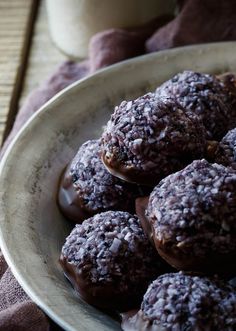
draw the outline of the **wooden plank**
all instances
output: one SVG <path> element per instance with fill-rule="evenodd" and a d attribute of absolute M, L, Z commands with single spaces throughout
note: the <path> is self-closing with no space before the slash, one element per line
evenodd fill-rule
<path fill-rule="evenodd" d="M 32 28 L 35 17 L 38 1 L 36 0 L 10 0 L 0 0 L 0 142 L 7 136 L 12 126 L 17 111 L 17 107 L 22 84 L 29 46 L 30 37 L 32 33 Z"/>
<path fill-rule="evenodd" d="M 3 1 L 1 0 L 0 5 L 0 9 L 7 9 L 8 12 L 8 9 L 13 8 L 13 9 L 15 8 L 19 9 L 18 8 L 28 7 L 29 6 L 29 2 L 22 0 L 7 0 Z"/>
<path fill-rule="evenodd" d="M 21 31 L 13 29 L 14 30 L 9 29 L 8 31 L 4 31 L 0 30 L 0 38 L 5 37 L 19 36 L 21 35 Z"/>

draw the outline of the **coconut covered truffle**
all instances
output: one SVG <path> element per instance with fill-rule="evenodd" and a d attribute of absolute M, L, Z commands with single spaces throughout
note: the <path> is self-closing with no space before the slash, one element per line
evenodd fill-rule
<path fill-rule="evenodd" d="M 215 162 L 218 163 L 222 164 L 226 166 L 229 166 L 236 170 L 236 128 L 227 133 L 220 142 L 216 151 L 215 158 Z"/>
<path fill-rule="evenodd" d="M 99 140 L 90 140 L 82 145 L 74 158 L 67 168 L 63 176 L 62 177 L 58 194 L 58 203 L 61 210 L 66 217 L 77 223 L 81 223 L 85 219 L 94 215 L 97 213 L 110 210 L 126 210 L 132 212 L 134 211 L 134 202 L 136 197 L 144 195 L 140 187 L 125 182 L 111 175 L 104 166 L 100 158 L 100 145 Z"/>
<path fill-rule="evenodd" d="M 215 76 L 211 75 L 189 71 L 185 71 L 178 74 L 157 88 L 156 93 L 157 97 L 161 97 L 172 98 L 181 104 L 188 114 L 193 114 L 198 116 L 202 121 L 207 130 L 208 138 L 218 140 L 224 136 L 228 130 L 236 126 L 236 97 L 232 90 L 233 83 L 227 83 L 226 79 L 219 80 Z"/>
<path fill-rule="evenodd" d="M 149 283 L 159 275 L 164 272 L 165 264 L 158 255 L 156 251 L 150 244 L 140 225 L 138 218 L 126 212 L 116 211 L 109 211 L 93 216 L 95 217 L 86 220 L 80 225 L 76 225 L 66 240 L 61 253 L 60 262 L 66 275 L 72 283 L 76 291 L 90 304 L 103 308 L 116 309 L 123 311 L 130 309 L 139 305 Z"/>
<path fill-rule="evenodd" d="M 235 263 L 236 253 L 236 173 L 232 169 L 216 164 L 211 164 L 204 160 L 196 160 L 184 169 L 165 178 L 156 186 L 150 196 L 147 208 L 145 214 L 140 216 L 149 224 L 146 228 L 150 227 L 155 245 L 159 253 L 166 261 L 179 270 L 201 271 L 207 273 L 234 273 L 236 269 Z"/>
<path fill-rule="evenodd" d="M 234 288 L 215 277 L 211 278 L 189 275 L 181 273 L 164 274 L 157 278 L 149 287 L 143 299 L 140 310 L 132 317 L 124 319 L 122 325 L 123 330 L 128 331 L 141 331 L 145 330 L 152 331 L 180 331 L 184 330 L 213 331 L 231 331 L 236 330 L 236 296 Z"/>
<path fill-rule="evenodd" d="M 206 147 L 205 130 L 202 124 L 196 116 L 189 117 L 185 111 L 172 100 L 158 100 L 154 94 L 149 93 L 133 101 L 123 101 L 115 110 L 108 123 L 102 136 L 102 160 L 110 172 L 115 175 L 128 181 L 153 186 L 159 182 L 162 178 L 169 174 L 182 168 L 194 159 L 203 157 Z"/>

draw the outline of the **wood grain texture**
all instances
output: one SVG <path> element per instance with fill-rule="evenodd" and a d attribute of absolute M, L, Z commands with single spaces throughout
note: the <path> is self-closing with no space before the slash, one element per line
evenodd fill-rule
<path fill-rule="evenodd" d="M 14 119 L 17 109 L 17 104 L 20 92 L 27 52 L 27 42 L 30 36 L 30 27 L 32 23 L 33 16 L 38 0 L 0 0 L 0 144 L 2 141 L 4 136 L 6 136 L 10 129 Z"/>

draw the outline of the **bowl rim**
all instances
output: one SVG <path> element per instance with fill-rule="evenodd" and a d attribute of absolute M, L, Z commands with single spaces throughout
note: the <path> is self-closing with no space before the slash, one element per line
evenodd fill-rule
<path fill-rule="evenodd" d="M 176 55 L 185 52 L 190 53 L 194 51 L 198 51 L 200 49 L 206 52 L 219 49 L 219 48 L 226 49 L 232 48 L 236 50 L 236 42 L 229 41 L 231 42 L 224 42 L 210 43 L 186 46 L 174 48 L 140 56 L 120 62 L 99 70 L 95 73 L 78 80 L 62 90 L 54 96 L 36 111 L 24 124 L 9 144 L 0 161 L 0 184 L 2 180 L 2 174 L 8 159 L 11 154 L 17 146 L 18 143 L 30 128 L 32 124 L 36 123 L 38 116 L 43 113 L 47 112 L 51 105 L 52 105 L 60 99 L 66 97 L 68 92 L 77 87 L 80 86 L 81 88 L 92 81 L 107 75 L 112 75 L 121 70 L 133 64 L 138 65 L 145 62 L 152 62 L 153 59 L 164 57 L 170 55 Z M 24 277 L 18 269 L 17 265 L 12 261 L 11 252 L 5 240 L 4 232 L 1 226 L 0 227 L 0 247 L 7 263 L 16 279 L 30 298 L 54 321 L 65 330 L 76 330 L 69 325 L 63 318 L 59 316 L 40 298 L 37 295 L 24 278 Z M 2 201 L 0 201 L 0 225 L 4 222 L 4 214 L 2 205 Z"/>

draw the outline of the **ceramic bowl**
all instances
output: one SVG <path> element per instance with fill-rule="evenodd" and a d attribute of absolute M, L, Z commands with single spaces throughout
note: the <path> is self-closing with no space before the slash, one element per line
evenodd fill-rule
<path fill-rule="evenodd" d="M 188 69 L 210 73 L 222 73 L 228 71 L 236 71 L 236 43 L 231 42 L 180 48 L 161 52 L 133 59 L 113 66 L 85 79 L 75 83 L 57 95 L 41 108 L 26 124 L 12 142 L 2 160 L 0 166 L 0 242 L 3 253 L 15 276 L 28 294 L 51 318 L 66 330 L 95 331 L 121 330 L 119 323 L 109 316 L 82 301 L 74 293 L 70 285 L 65 279 L 58 262 L 60 251 L 66 237 L 70 230 L 69 224 L 59 212 L 56 202 L 56 195 L 59 177 L 64 167 L 71 159 L 81 144 L 87 140 L 99 137 L 115 105 L 119 104 L 124 99 L 131 99 L 139 96 L 148 91 L 153 91 L 158 85 L 178 72 Z"/>

